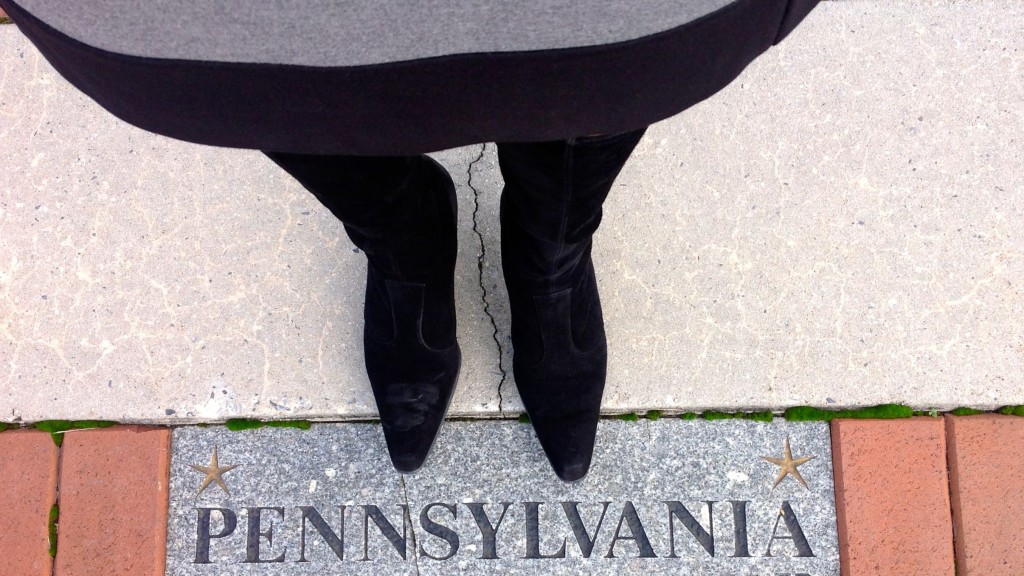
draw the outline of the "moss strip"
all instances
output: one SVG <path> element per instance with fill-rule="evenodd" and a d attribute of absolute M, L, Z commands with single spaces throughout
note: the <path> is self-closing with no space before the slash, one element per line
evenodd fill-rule
<path fill-rule="evenodd" d="M 1024 416 L 1024 405 L 1019 405 L 1015 406 L 1007 406 L 1000 408 L 997 412 L 1002 414 L 1018 416 Z"/>
<path fill-rule="evenodd" d="M 228 430 L 236 432 L 241 431 L 261 428 L 265 426 L 279 428 L 295 428 L 303 430 L 307 430 L 311 427 L 311 423 L 306 420 L 278 421 L 263 421 L 252 419 L 230 419 L 226 421 L 225 425 Z"/>
<path fill-rule="evenodd" d="M 908 418 L 914 415 L 913 410 L 907 406 L 895 404 L 885 404 L 877 406 L 852 410 L 827 410 L 806 406 L 788 408 L 784 413 L 785 419 L 789 421 L 830 421 L 836 418 L 867 419 L 885 419 Z"/>
<path fill-rule="evenodd" d="M 55 558 L 57 546 L 57 525 L 59 518 L 59 507 L 55 504 L 50 508 L 48 523 L 49 555 Z"/>

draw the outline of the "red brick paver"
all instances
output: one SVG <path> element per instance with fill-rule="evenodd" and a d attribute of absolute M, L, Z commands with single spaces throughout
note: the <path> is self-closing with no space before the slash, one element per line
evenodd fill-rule
<path fill-rule="evenodd" d="M 170 451 L 170 429 L 133 426 L 118 426 L 111 428 L 68 432 L 62 446 L 60 512 L 58 546 L 54 576 L 149 576 L 163 576 L 165 560 L 167 500 Z"/>
<path fill-rule="evenodd" d="M 902 420 L 836 420 L 831 423 L 841 567 L 842 576 L 941 576 L 954 574 L 952 532 L 946 464 L 944 422 L 939 418 L 922 417 Z"/>
<path fill-rule="evenodd" d="M 965 417 L 946 416 L 946 425 L 956 556 L 959 576 L 1019 576 L 1024 573 L 1024 549 L 1019 540 L 1024 531 L 1024 418 L 992 414 Z"/>
<path fill-rule="evenodd" d="M 0 433 L 0 576 L 50 576 L 52 560 L 49 555 L 48 524 L 49 512 L 56 499 L 58 450 L 48 433 L 32 430 L 15 430 Z"/>

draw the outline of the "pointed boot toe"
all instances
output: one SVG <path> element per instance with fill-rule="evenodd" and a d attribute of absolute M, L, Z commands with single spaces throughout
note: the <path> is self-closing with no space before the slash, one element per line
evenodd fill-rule
<path fill-rule="evenodd" d="M 599 299 L 592 265 L 588 263 L 576 287 L 552 294 L 523 297 L 518 290 L 510 288 L 512 307 L 513 366 L 516 384 L 539 441 L 556 475 L 565 482 L 574 482 L 585 477 L 591 463 L 606 376 L 607 348 Z"/>
<path fill-rule="evenodd" d="M 437 184 L 433 190 L 441 238 L 432 248 L 439 260 L 428 275 L 415 282 L 387 275 L 377 269 L 371 261 L 367 269 L 366 299 L 364 309 L 364 350 L 367 373 L 380 415 L 384 435 L 392 463 L 399 472 L 410 473 L 420 468 L 433 446 L 454 393 L 461 366 L 461 353 L 456 337 L 456 318 L 454 296 L 454 271 L 457 249 L 456 202 L 454 185 L 440 166 L 431 160 L 428 166 L 437 177 Z"/>

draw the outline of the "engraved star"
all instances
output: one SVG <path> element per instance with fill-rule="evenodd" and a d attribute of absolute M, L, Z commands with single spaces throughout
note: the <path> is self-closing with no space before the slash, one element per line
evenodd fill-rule
<path fill-rule="evenodd" d="M 211 483 L 216 482 L 229 496 L 230 494 L 221 474 L 223 474 L 238 467 L 238 465 L 223 466 L 219 466 L 216 446 L 215 445 L 210 465 L 208 466 L 190 465 L 190 467 L 206 475 L 196 495 L 198 497 Z"/>
<path fill-rule="evenodd" d="M 780 484 L 787 475 L 791 475 L 797 479 L 805 488 L 810 489 L 796 468 L 817 456 L 811 456 L 794 459 L 790 447 L 789 438 L 787 434 L 785 441 L 784 450 L 784 458 L 760 457 L 764 460 L 780 466 L 780 471 L 773 484 L 772 491 Z"/>

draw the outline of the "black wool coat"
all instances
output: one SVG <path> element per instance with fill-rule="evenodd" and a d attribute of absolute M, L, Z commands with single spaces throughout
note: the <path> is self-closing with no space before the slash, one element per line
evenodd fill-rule
<path fill-rule="evenodd" d="M 754 59 L 787 36 L 819 0 L 369 0 L 220 0 L 212 3 L 195 0 L 0 0 L 0 5 L 61 75 L 117 117 L 144 129 L 178 139 L 210 145 L 310 154 L 414 154 L 487 141 L 540 141 L 631 130 L 671 116 L 723 89 Z"/>

